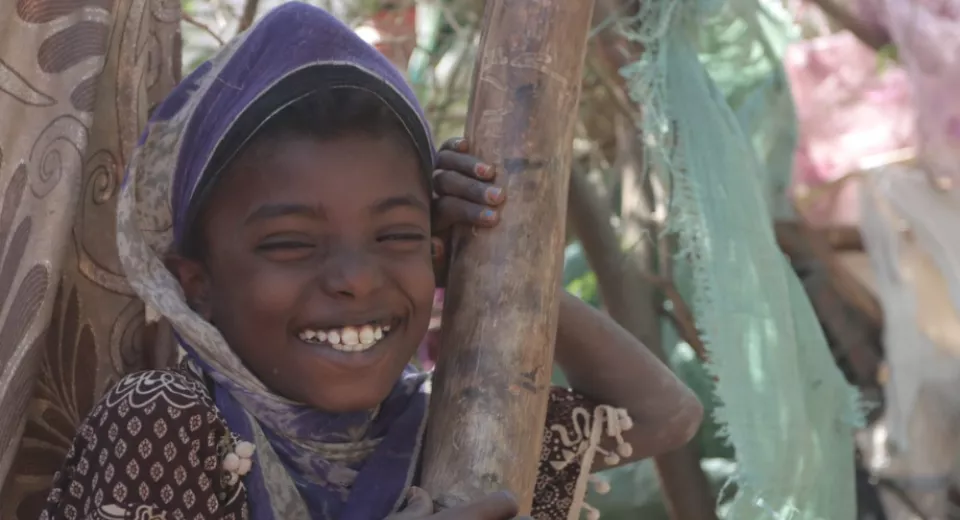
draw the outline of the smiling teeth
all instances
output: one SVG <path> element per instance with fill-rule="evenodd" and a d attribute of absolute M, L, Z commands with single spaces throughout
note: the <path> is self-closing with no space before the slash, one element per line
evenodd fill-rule
<path fill-rule="evenodd" d="M 364 325 L 358 332 L 358 339 L 360 343 L 365 345 L 369 344 L 373 344 L 375 340 L 375 335 L 373 327 L 368 325 Z"/>
<path fill-rule="evenodd" d="M 359 334 L 356 328 L 349 326 L 343 328 L 340 334 L 341 342 L 345 345 L 355 345 L 359 343 Z"/>
<path fill-rule="evenodd" d="M 347 326 L 340 329 L 334 329 L 325 331 L 317 330 L 303 330 L 298 337 L 305 342 L 317 344 L 327 343 L 336 350 L 348 352 L 357 352 L 369 349 L 390 332 L 390 326 L 367 325 L 358 326 Z"/>

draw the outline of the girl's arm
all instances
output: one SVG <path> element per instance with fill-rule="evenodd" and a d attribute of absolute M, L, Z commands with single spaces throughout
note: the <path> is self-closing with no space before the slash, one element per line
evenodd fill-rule
<path fill-rule="evenodd" d="M 633 451 L 629 457 L 622 457 L 618 464 L 651 456 L 675 449 L 686 443 L 697 432 L 702 416 L 702 407 L 692 392 L 633 336 L 604 314 L 564 292 L 561 301 L 559 326 L 555 357 L 575 390 L 593 402 L 626 409 L 635 425 L 625 433 L 624 440 L 632 445 Z M 469 147 L 464 139 L 451 139 L 440 148 L 433 188 L 439 196 L 434 213 L 434 233 L 443 236 L 455 223 L 481 227 L 494 227 L 499 221 L 499 211 L 507 197 L 505 193 L 489 190 L 497 172 L 469 154 Z M 602 448 L 615 453 L 617 441 L 604 434 Z M 445 254 L 439 254 L 440 267 L 444 267 Z M 443 241 L 434 244 L 442 252 Z"/>
<path fill-rule="evenodd" d="M 634 426 L 623 434 L 624 440 L 632 445 L 632 454 L 620 460 L 616 465 L 657 455 L 677 449 L 689 441 L 697 431 L 702 420 L 703 408 L 694 393 L 636 338 L 617 324 L 613 319 L 563 290 L 561 298 L 555 357 L 573 389 L 596 402 L 627 410 Z M 605 437 L 603 448 L 615 452 L 617 442 Z M 598 457 L 594 470 L 610 467 Z"/>

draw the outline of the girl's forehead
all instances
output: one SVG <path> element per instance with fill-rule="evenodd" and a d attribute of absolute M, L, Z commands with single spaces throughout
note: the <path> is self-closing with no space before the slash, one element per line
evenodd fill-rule
<path fill-rule="evenodd" d="M 236 206 L 238 210 L 254 211 L 263 205 L 297 204 L 334 209 L 342 207 L 352 208 L 367 207 L 387 198 L 412 197 L 425 204 L 429 204 L 429 191 L 424 183 L 415 152 L 386 137 L 378 138 L 357 134 L 329 140 L 321 140 L 295 136 L 278 138 L 262 143 L 263 150 L 252 149 L 238 157 L 219 186 L 214 189 L 213 204 Z"/>

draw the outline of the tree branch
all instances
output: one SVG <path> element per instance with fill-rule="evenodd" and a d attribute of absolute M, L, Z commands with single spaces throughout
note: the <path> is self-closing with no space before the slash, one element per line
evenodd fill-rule
<path fill-rule="evenodd" d="M 207 25 L 197 20 L 187 13 L 182 11 L 181 16 L 182 20 L 200 29 L 215 39 L 220 46 L 224 46 L 226 42 L 211 28 Z"/>
<path fill-rule="evenodd" d="M 648 274 L 645 276 L 649 282 L 657 286 L 672 306 L 671 310 L 662 309 L 661 313 L 671 320 L 678 334 L 694 351 L 702 362 L 707 362 L 709 358 L 705 345 L 699 334 L 693 313 L 671 280 L 663 277 L 659 277 Z"/>
<path fill-rule="evenodd" d="M 259 6 L 259 0 L 245 0 L 243 11 L 238 23 L 237 34 L 241 33 L 252 25 L 256 18 Z"/>
<path fill-rule="evenodd" d="M 877 52 L 891 43 L 890 34 L 881 28 L 871 26 L 865 23 L 852 12 L 845 7 L 840 5 L 836 0 L 810 0 L 837 23 L 850 32 L 865 44 Z"/>

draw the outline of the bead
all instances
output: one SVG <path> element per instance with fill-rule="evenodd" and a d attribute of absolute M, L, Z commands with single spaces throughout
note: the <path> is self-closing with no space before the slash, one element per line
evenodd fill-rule
<path fill-rule="evenodd" d="M 251 458 L 255 450 L 255 444 L 245 441 L 240 441 L 242 442 L 237 443 L 234 451 L 239 457 L 244 458 Z"/>
<path fill-rule="evenodd" d="M 611 489 L 611 486 L 609 482 L 601 478 L 597 477 L 597 478 L 591 480 L 593 484 L 594 489 L 597 493 L 601 495 L 605 495 L 609 493 Z"/>
<path fill-rule="evenodd" d="M 229 453 L 224 457 L 223 464 L 223 469 L 228 472 L 235 472 L 239 469 L 241 460 L 235 453 Z"/>
<path fill-rule="evenodd" d="M 611 466 L 619 464 L 620 460 L 619 456 L 613 453 L 609 453 L 604 457 L 604 461 L 607 465 L 611 465 Z"/>
<path fill-rule="evenodd" d="M 633 450 L 632 445 L 626 442 L 622 442 L 617 447 L 617 452 L 621 457 L 628 458 L 633 454 Z"/>
<path fill-rule="evenodd" d="M 251 470 L 252 464 L 252 460 L 249 458 L 242 458 L 239 462 L 239 467 L 237 473 L 242 476 L 247 474 Z"/>

